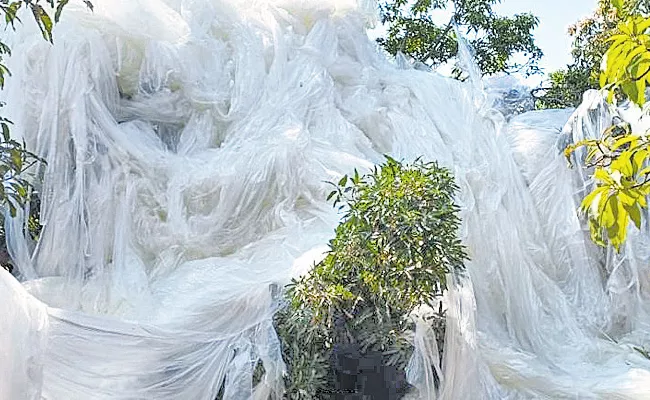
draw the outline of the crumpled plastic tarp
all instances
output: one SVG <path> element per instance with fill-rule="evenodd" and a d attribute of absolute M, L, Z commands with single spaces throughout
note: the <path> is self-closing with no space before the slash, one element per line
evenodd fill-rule
<path fill-rule="evenodd" d="M 11 133 L 48 162 L 39 168 L 42 230 L 36 243 L 26 233 L 24 213 L 6 220 L 7 240 L 18 280 L 0 268 L 0 400 L 174 399 L 213 400 L 222 388 L 224 400 L 281 398 L 283 365 L 271 319 L 285 283 L 321 259 L 340 216 L 325 200 L 328 184 L 357 167 L 361 172 L 382 161 L 384 153 L 409 161 L 421 156 L 451 168 L 461 189 L 457 197 L 463 223 L 460 235 L 472 257 L 465 274 L 455 277 L 445 300 L 448 317 L 440 388 L 432 377 L 439 357 L 429 329 L 419 323 L 409 377 L 423 399 L 650 399 L 650 362 L 632 348 L 650 344 L 648 227 L 635 231 L 621 256 L 593 246 L 575 208 L 590 184 L 588 171 L 567 168 L 560 144 L 598 133 L 612 121 L 609 111 L 594 94 L 571 116 L 569 111 L 534 112 L 504 117 L 475 76 L 464 83 L 389 62 L 365 33 L 375 20 L 375 4 L 340 1 L 95 0 L 92 14 L 80 1 L 71 1 L 54 33 L 55 45 L 49 45 L 25 15 L 25 25 L 2 34 L 14 52 L 7 62 L 13 74 L 1 96 L 7 102 L 6 115 L 15 123 Z M 260 384 L 253 388 L 253 370 L 260 360 L 267 371 Z"/>
<path fill-rule="evenodd" d="M 508 120 L 512 117 L 516 115 L 532 111 L 535 109 L 535 99 L 532 94 L 530 88 L 513 75 L 496 75 L 484 79 L 485 83 L 484 91 L 492 98 L 492 107 L 502 113 Z"/>

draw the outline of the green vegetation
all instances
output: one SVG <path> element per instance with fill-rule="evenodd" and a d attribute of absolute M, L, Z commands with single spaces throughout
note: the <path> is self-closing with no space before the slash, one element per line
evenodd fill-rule
<path fill-rule="evenodd" d="M 538 72 L 537 62 L 542 58 L 542 52 L 535 44 L 532 31 L 538 24 L 538 19 L 530 14 L 523 14 L 507 17 L 497 15 L 493 10 L 493 6 L 502 0 L 418 0 L 414 2 L 403 0 L 395 0 L 380 3 L 381 22 L 387 26 L 387 36 L 377 40 L 390 54 L 403 53 L 422 63 L 434 67 L 453 61 L 457 54 L 458 46 L 454 24 L 458 27 L 461 34 L 468 38 L 470 44 L 474 50 L 476 61 L 481 71 L 487 75 L 499 72 L 520 72 L 530 74 Z M 446 25 L 438 25 L 433 21 L 432 12 L 451 12 L 451 17 Z M 513 61 L 513 55 L 524 55 L 525 62 L 519 63 Z M 456 77 L 460 77 L 461 71 L 456 67 L 455 72 Z"/>
<path fill-rule="evenodd" d="M 558 109 L 576 107 L 582 102 L 583 94 L 585 91 L 597 88 L 597 81 L 592 78 L 592 73 L 590 69 L 581 67 L 577 65 L 573 64 L 564 69 L 556 71 L 549 74 L 549 86 L 538 88 L 531 91 L 536 98 L 536 109 Z M 537 93 L 544 93 L 538 97 Z"/>
<path fill-rule="evenodd" d="M 542 93 L 537 100 L 537 107 L 541 109 L 576 107 L 581 103 L 583 93 L 590 89 L 598 89 L 602 60 L 609 47 L 608 39 L 614 35 L 620 33 L 619 27 L 629 16 L 650 12 L 650 0 L 629 0 L 625 2 L 614 0 L 599 0 L 597 8 L 592 15 L 579 21 L 569 28 L 569 33 L 573 38 L 572 52 L 573 61 L 566 68 L 549 74 L 550 83 L 547 87 L 536 89 L 533 94 Z"/>
<path fill-rule="evenodd" d="M 39 160 L 35 155 L 25 150 L 24 144 L 10 138 L 10 120 L 0 116 L 0 127 L 2 134 L 0 141 L 0 174 L 2 178 L 2 185 L 0 185 L 0 204 L 4 205 L 10 209 L 12 215 L 15 215 L 16 209 L 23 206 L 28 199 L 28 183 L 23 177 L 24 172 Z M 4 18 L 6 25 L 14 30 L 16 22 L 21 22 L 17 15 L 22 8 L 28 8 L 46 40 L 52 42 L 53 20 L 50 13 L 45 10 L 43 4 L 52 8 L 54 12 L 54 22 L 58 22 L 62 12 L 69 0 L 47 0 L 43 2 L 36 0 L 22 0 L 16 1 L 0 0 L 0 13 Z M 11 73 L 3 62 L 3 56 L 11 55 L 11 49 L 4 43 L 0 41 L 0 88 L 4 87 L 5 78 Z M 92 5 L 89 1 L 85 0 L 86 5 L 92 9 Z M 0 107 L 5 105 L 0 103 Z"/>
<path fill-rule="evenodd" d="M 594 167 L 594 177 L 596 185 L 592 192 L 586 196 L 581 205 L 581 210 L 588 216 L 591 234 L 594 242 L 604 245 L 609 242 L 619 251 L 625 241 L 630 220 L 639 228 L 641 224 L 641 210 L 647 207 L 647 196 L 650 192 L 650 168 L 647 163 L 650 156 L 650 139 L 643 133 L 632 132 L 629 124 L 622 123 L 607 130 L 599 140 L 585 140 L 567 148 L 565 153 L 569 159 L 577 147 L 587 148 L 586 167 Z M 600 84 L 608 94 L 608 101 L 613 102 L 625 98 L 642 107 L 646 101 L 646 89 L 650 82 L 650 17 L 641 13 L 641 9 L 637 8 L 634 13 L 629 13 L 629 4 L 636 2 L 613 1 L 617 11 L 625 16 L 615 30 L 618 32 L 606 40 L 609 46 L 605 54 L 604 69 L 600 77 Z"/>
<path fill-rule="evenodd" d="M 287 390 L 290 399 L 308 399 L 325 398 L 327 392 L 338 384 L 333 359 L 342 348 L 355 348 L 361 356 L 379 354 L 383 364 L 403 372 L 413 350 L 408 335 L 413 329 L 412 312 L 422 306 L 435 307 L 446 286 L 446 275 L 462 268 L 466 255 L 457 235 L 459 220 L 453 198 L 457 188 L 450 173 L 436 164 L 419 160 L 409 166 L 387 157 L 386 163 L 364 176 L 343 177 L 328 198 L 345 213 L 330 246 L 330 252 L 309 274 L 292 282 L 287 291 L 288 306 L 277 315 L 276 326 L 282 341 L 285 360 L 288 366 Z"/>
<path fill-rule="evenodd" d="M 26 150 L 24 144 L 10 138 L 10 129 L 11 121 L 4 117 L 0 116 L 0 128 L 1 132 L 0 143 L 0 176 L 2 180 L 0 187 L 0 206 L 8 208 L 12 216 L 16 214 L 17 209 L 24 207 L 27 202 L 36 200 L 30 193 L 30 185 L 24 174 L 28 169 L 39 161 L 44 162 L 34 154 Z M 17 15 L 21 9 L 29 9 L 43 36 L 49 42 L 53 41 L 52 32 L 53 24 L 59 21 L 62 11 L 70 0 L 20 0 L 16 1 L 0 0 L 0 15 L 4 19 L 6 26 L 15 29 L 17 22 L 22 22 Z M 5 79 L 12 74 L 3 62 L 3 57 L 10 55 L 11 51 L 8 45 L 0 41 L 0 89 L 4 88 Z M 0 264 L 7 268 L 8 258 L 6 254 L 3 216 L 0 214 Z M 31 230 L 38 230 L 37 226 L 38 216 L 32 215 L 29 220 Z M 85 4 L 92 10 L 91 1 L 84 0 Z M 49 7 L 53 10 L 49 12 L 44 7 Z M 0 108 L 6 104 L 0 103 Z"/>

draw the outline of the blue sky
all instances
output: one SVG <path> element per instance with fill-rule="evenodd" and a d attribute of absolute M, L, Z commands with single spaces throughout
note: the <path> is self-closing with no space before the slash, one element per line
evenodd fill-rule
<path fill-rule="evenodd" d="M 544 58 L 540 64 L 547 73 L 562 68 L 571 61 L 570 51 L 571 40 L 567 32 L 568 27 L 580 19 L 590 14 L 597 6 L 597 0 L 503 0 L 494 8 L 499 14 L 508 15 L 526 12 L 530 12 L 540 18 L 540 23 L 534 34 L 537 43 L 544 53 Z M 542 80 L 538 77 L 530 80 L 537 81 Z"/>

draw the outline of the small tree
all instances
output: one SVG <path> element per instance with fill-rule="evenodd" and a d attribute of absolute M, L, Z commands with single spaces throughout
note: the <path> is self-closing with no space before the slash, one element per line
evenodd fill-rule
<path fill-rule="evenodd" d="M 446 287 L 446 275 L 463 265 L 467 255 L 457 235 L 459 220 L 453 198 L 457 188 L 450 173 L 436 164 L 418 160 L 410 166 L 387 157 L 387 162 L 367 175 L 361 176 L 356 172 L 352 177 L 343 177 L 328 197 L 345 212 L 342 223 L 337 227 L 335 237 L 330 243 L 330 252 L 309 274 L 292 282 L 287 291 L 288 307 L 279 313 L 276 322 L 289 372 L 287 383 L 289 397 L 293 399 L 320 399 L 342 382 L 336 372 L 336 358 L 340 353 L 352 349 L 362 358 L 372 354 L 379 358 L 382 364 L 403 372 L 412 353 L 412 345 L 407 334 L 413 329 L 413 323 L 409 318 L 415 309 L 423 305 L 434 306 Z"/>

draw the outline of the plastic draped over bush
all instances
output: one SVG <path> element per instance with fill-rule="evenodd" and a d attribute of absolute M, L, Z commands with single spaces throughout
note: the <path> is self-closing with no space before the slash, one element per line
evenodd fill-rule
<path fill-rule="evenodd" d="M 427 399 L 650 398 L 650 362 L 632 348 L 650 344 L 649 242 L 647 229 L 631 233 L 622 254 L 604 253 L 592 244 L 576 212 L 585 185 L 584 171 L 568 169 L 557 144 L 560 138 L 579 140 L 611 123 L 603 109 L 580 106 L 564 136 L 559 134 L 568 114 L 520 114 L 509 123 L 485 103 L 485 93 L 473 86 L 414 69 L 400 69 L 386 59 L 367 36 L 364 24 L 373 19 L 373 5 L 323 1 L 95 0 L 92 14 L 81 1 L 70 1 L 54 31 L 54 45 L 45 42 L 38 27 L 27 21 L 18 31 L 1 33 L 13 51 L 6 64 L 13 73 L 1 93 L 15 139 L 47 162 L 39 185 L 41 230 L 35 243 L 29 240 L 23 212 L 5 220 L 8 247 L 18 279 L 0 268 L 0 399 L 130 400 L 134 399 L 213 400 L 220 391 L 225 400 L 281 398 L 284 367 L 279 339 L 271 323 L 280 301 L 278 289 L 322 260 L 341 218 L 326 200 L 330 185 L 356 168 L 362 172 L 383 161 L 383 153 L 408 163 L 420 156 L 450 170 L 459 188 L 455 198 L 461 220 L 459 238 L 467 247 L 466 276 L 448 279 L 445 343 L 439 383 L 430 367 L 437 362 L 433 334 L 426 325 L 416 324 L 408 380 Z M 257 362 L 263 364 L 263 373 L 253 386 Z"/>

